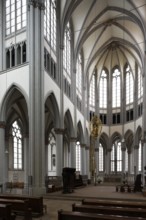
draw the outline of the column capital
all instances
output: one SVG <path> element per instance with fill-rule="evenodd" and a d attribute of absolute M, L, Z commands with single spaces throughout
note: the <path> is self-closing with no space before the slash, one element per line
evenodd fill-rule
<path fill-rule="evenodd" d="M 58 134 L 62 134 L 63 135 L 65 131 L 65 129 L 63 128 L 54 128 L 55 133 Z"/>
<path fill-rule="evenodd" d="M 70 137 L 70 142 L 76 142 L 77 141 L 77 137 Z"/>
<path fill-rule="evenodd" d="M 28 6 L 29 5 L 30 6 L 31 5 L 36 8 L 38 8 L 42 10 L 45 10 L 45 6 L 44 2 L 42 2 L 38 0 L 29 0 Z"/>
<path fill-rule="evenodd" d="M 0 121 L 0 128 L 1 128 L 5 129 L 6 125 L 5 121 Z"/>
<path fill-rule="evenodd" d="M 139 145 L 134 145 L 134 149 L 139 149 Z"/>
<path fill-rule="evenodd" d="M 95 152 L 99 152 L 99 148 L 97 146 L 95 149 Z"/>
<path fill-rule="evenodd" d="M 75 75 L 77 71 L 76 68 L 73 68 L 73 72 Z"/>
<path fill-rule="evenodd" d="M 122 146 L 121 149 L 122 151 L 126 151 L 126 147 L 124 146 Z"/>
<path fill-rule="evenodd" d="M 23 138 L 29 138 L 29 134 L 28 133 L 24 133 L 23 136 Z"/>
<path fill-rule="evenodd" d="M 90 147 L 86 145 L 85 150 L 89 150 L 90 148 Z"/>
<path fill-rule="evenodd" d="M 64 50 L 64 44 L 60 44 L 60 49 L 63 50 Z"/>
<path fill-rule="evenodd" d="M 86 148 L 86 144 L 82 143 L 80 144 L 81 148 Z"/>

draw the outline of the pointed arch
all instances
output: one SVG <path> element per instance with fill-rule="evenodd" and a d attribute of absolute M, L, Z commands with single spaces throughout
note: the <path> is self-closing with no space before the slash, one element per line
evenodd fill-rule
<path fill-rule="evenodd" d="M 47 135 L 52 128 L 59 128 L 60 126 L 60 114 L 59 109 L 56 98 L 53 92 L 47 97 L 47 98 L 45 102 L 45 131 L 46 137 Z"/>
<path fill-rule="evenodd" d="M 74 137 L 75 135 L 75 133 L 73 123 L 72 117 L 70 112 L 69 109 L 65 112 L 64 121 L 64 128 L 67 133 L 69 137 Z"/>
<path fill-rule="evenodd" d="M 21 88 L 16 85 L 12 85 L 8 90 L 3 99 L 2 103 L 1 107 L 2 106 L 0 114 L 0 120 L 6 122 L 6 131 L 8 132 L 9 129 L 12 124 L 15 120 L 19 119 L 19 123 L 24 132 L 28 132 L 28 111 L 28 105 L 26 100 L 28 100 L 28 98 L 27 96 Z"/>

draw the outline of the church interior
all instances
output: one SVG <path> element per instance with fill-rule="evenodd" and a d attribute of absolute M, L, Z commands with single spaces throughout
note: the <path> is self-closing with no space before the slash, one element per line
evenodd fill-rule
<path fill-rule="evenodd" d="M 0 0 L 0 7 L 0 168 L 0 214 L 9 207 L 3 207 L 1 200 L 11 200 L 13 195 L 18 200 L 22 198 L 26 200 L 34 197 L 43 198 L 45 202 L 50 199 L 51 203 L 55 205 L 60 195 L 64 202 L 68 196 L 75 201 L 76 189 L 80 198 L 86 194 L 84 190 L 80 196 L 80 190 L 89 189 L 88 197 L 102 192 L 104 199 L 108 194 L 112 196 L 112 192 L 116 192 L 119 199 L 130 199 L 131 201 L 144 200 L 146 195 L 146 67 L 146 0 L 34 0 Z M 53 219 L 63 220 L 81 220 L 86 217 L 63 214 Z M 31 216 L 28 210 L 25 219 L 30 220 Z M 18 217 L 13 215 L 4 219 L 14 219 Z M 38 200 L 37 204 L 42 204 L 42 200 Z M 39 219 L 48 219 L 47 215 Z M 46 209 L 46 203 L 42 209 Z"/>

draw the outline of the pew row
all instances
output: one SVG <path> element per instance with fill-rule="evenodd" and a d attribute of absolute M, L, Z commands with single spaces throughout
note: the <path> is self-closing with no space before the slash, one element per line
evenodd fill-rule
<path fill-rule="evenodd" d="M 19 195 L 15 195 L 1 194 L 0 197 L 0 199 L 4 198 L 5 199 L 9 199 L 24 200 L 28 200 L 28 206 L 31 210 L 33 218 L 34 217 L 39 217 L 43 215 L 43 214 L 44 208 L 46 212 L 46 208 L 44 204 L 43 206 L 43 197 L 39 196 L 41 197 L 37 196 L 29 196 Z"/>
<path fill-rule="evenodd" d="M 146 201 L 136 201 L 120 200 L 113 200 L 109 199 L 111 200 L 99 199 L 83 199 L 82 202 L 82 204 L 89 205 L 104 206 L 112 206 L 121 207 L 136 208 L 141 208 L 146 209 Z"/>
<path fill-rule="evenodd" d="M 127 220 L 145 220 L 145 218 L 134 217 L 120 216 L 103 214 L 87 213 L 73 211 L 69 211 L 59 210 L 58 213 L 58 220 L 124 220 L 122 219 Z"/>
<path fill-rule="evenodd" d="M 125 217 L 125 216 L 136 217 L 141 217 L 146 218 L 146 209 L 136 208 L 121 207 L 111 206 L 99 206 L 89 205 L 75 204 L 76 203 L 72 204 L 72 211 L 82 212 L 89 213 L 105 214 L 106 213 L 108 215 L 113 215 L 114 212 L 114 215 L 119 215 Z"/>
<path fill-rule="evenodd" d="M 12 212 L 11 208 L 11 204 L 0 204 L 0 219 L 11 220 L 15 220 L 16 215 L 13 213 Z"/>
<path fill-rule="evenodd" d="M 8 199 L 4 199 L 0 198 L 0 204 L 7 204 L 5 205 L 10 204 L 11 206 L 12 212 L 16 214 L 17 215 L 24 216 L 24 219 L 27 220 L 31 220 L 32 218 L 31 213 L 31 209 L 29 209 L 28 204 L 28 200 L 24 200 Z"/>

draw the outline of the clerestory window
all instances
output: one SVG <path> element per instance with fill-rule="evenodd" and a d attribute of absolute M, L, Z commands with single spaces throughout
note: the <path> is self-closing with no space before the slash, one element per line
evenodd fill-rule
<path fill-rule="evenodd" d="M 21 29 L 25 27 L 26 27 L 26 22 L 27 18 L 26 13 L 26 0 L 6 0 L 6 6 L 5 4 L 6 10 L 6 35 L 8 35 L 12 34 Z"/>

